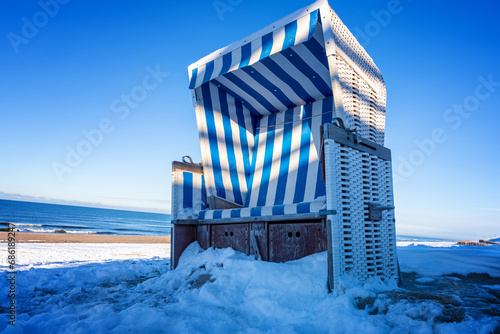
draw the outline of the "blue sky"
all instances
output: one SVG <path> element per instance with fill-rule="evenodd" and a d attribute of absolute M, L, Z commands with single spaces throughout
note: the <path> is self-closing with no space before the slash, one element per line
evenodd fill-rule
<path fill-rule="evenodd" d="M 170 210 L 171 162 L 189 154 L 199 162 L 200 152 L 194 112 L 188 87 L 187 66 L 215 50 L 238 40 L 310 3 L 302 0 L 276 1 L 244 0 L 196 1 L 60 1 L 20 1 L 8 0 L 0 3 L 0 91 L 0 150 L 2 157 L 0 168 L 0 197 L 47 201 L 58 200 L 85 202 L 112 207 L 126 207 L 152 211 Z M 500 96 L 500 26 L 497 18 L 500 6 L 491 0 L 438 2 L 428 0 L 374 1 L 330 1 L 331 6 L 364 46 L 384 75 L 388 92 L 386 134 L 386 146 L 392 148 L 398 233 L 456 238 L 475 238 L 500 234 L 500 142 L 498 135 Z M 87 155 L 77 159 L 70 152 L 79 150 Z M 93 141 L 90 147 L 81 143 L 88 137 Z M 385 17 L 391 7 L 398 9 Z"/>

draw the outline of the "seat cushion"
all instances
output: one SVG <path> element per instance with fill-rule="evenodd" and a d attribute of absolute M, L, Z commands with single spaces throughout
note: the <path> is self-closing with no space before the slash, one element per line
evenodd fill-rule
<path fill-rule="evenodd" d="M 206 210 L 199 212 L 198 219 L 201 220 L 220 219 L 261 217 L 270 216 L 283 216 L 293 214 L 298 214 L 317 213 L 325 206 L 325 197 L 323 196 L 311 202 L 305 202 L 294 204 L 279 205 L 232 209 L 214 210 Z"/>

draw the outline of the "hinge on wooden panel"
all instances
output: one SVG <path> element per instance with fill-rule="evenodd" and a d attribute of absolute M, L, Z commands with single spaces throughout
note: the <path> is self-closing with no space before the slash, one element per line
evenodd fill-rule
<path fill-rule="evenodd" d="M 261 258 L 261 256 L 260 252 L 256 238 L 254 230 L 253 229 L 250 233 L 250 237 L 254 251 L 255 258 L 256 260 L 260 260 Z"/>

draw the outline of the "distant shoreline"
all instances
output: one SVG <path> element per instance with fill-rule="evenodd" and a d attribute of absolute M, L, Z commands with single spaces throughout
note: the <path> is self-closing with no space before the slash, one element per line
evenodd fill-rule
<path fill-rule="evenodd" d="M 64 206 L 89 208 L 109 210 L 142 213 L 149 213 L 156 214 L 171 215 L 166 210 L 155 208 L 129 207 L 120 206 L 112 205 L 103 205 L 99 203 L 88 202 L 72 201 L 65 200 L 59 199 L 49 199 L 41 200 L 37 198 L 29 198 L 31 197 L 20 198 L 16 197 L 12 198 L 6 198 L 4 193 L 4 196 L 0 200 L 6 201 L 19 202 L 34 204 L 40 204 L 57 205 Z"/>
<path fill-rule="evenodd" d="M 140 244 L 160 244 L 164 243 L 166 244 L 170 243 L 170 236 L 156 236 L 134 235 L 113 235 L 91 234 L 79 234 L 57 233 L 47 233 L 25 232 L 15 232 L 15 239 L 16 243 L 117 243 Z M 8 236 L 7 232 L 3 231 L 0 234 L 0 243 L 8 243 Z"/>

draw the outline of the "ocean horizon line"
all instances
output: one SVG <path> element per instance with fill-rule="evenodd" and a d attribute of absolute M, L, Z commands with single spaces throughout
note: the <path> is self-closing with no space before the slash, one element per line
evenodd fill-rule
<path fill-rule="evenodd" d="M 98 209 L 120 211 L 159 214 L 170 215 L 172 213 L 158 209 L 151 208 L 151 209 L 136 207 L 115 206 L 91 202 L 84 202 L 64 200 L 53 199 L 39 200 L 34 199 L 8 198 L 0 197 L 0 200 L 4 201 L 8 201 L 30 203 L 67 206 L 74 207 L 80 207 Z"/>

